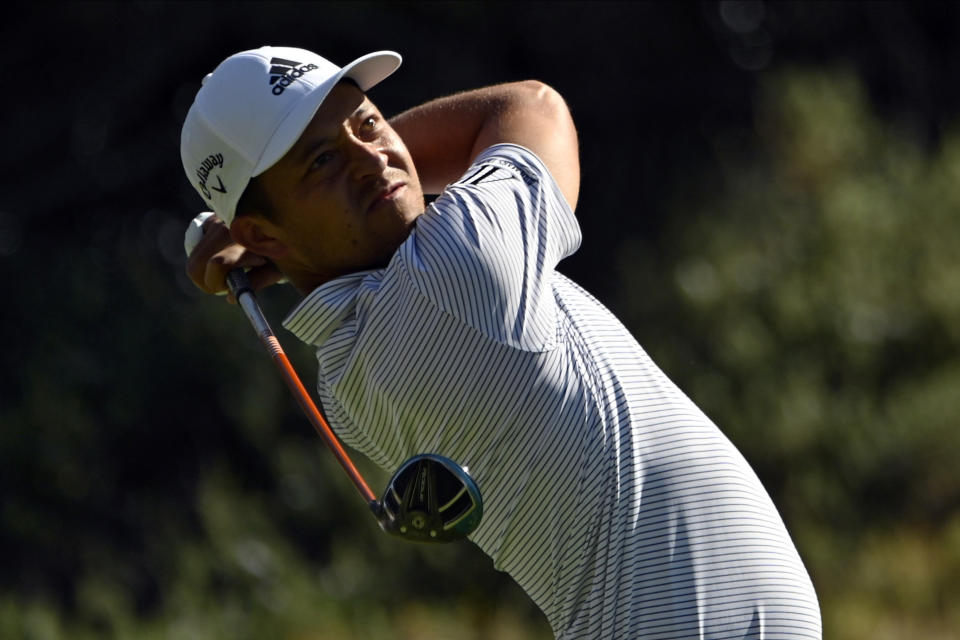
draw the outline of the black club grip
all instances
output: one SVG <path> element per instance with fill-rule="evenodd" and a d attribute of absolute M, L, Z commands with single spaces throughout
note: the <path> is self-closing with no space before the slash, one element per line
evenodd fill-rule
<path fill-rule="evenodd" d="M 234 269 L 228 273 L 226 280 L 229 288 L 238 301 L 241 294 L 245 292 L 254 293 L 248 277 L 243 269 Z"/>

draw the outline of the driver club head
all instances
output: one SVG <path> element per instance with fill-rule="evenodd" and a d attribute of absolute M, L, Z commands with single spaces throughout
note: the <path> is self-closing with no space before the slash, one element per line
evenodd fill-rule
<path fill-rule="evenodd" d="M 480 491 L 466 469 L 448 458 L 435 454 L 421 454 L 408 459 L 391 478 L 382 497 L 372 505 L 381 527 L 384 531 L 410 541 L 425 542 L 449 542 L 463 539 L 475 529 L 481 521 L 483 509 Z"/>

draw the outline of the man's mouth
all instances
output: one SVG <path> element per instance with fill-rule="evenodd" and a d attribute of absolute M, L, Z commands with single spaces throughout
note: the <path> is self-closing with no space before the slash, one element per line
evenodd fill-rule
<path fill-rule="evenodd" d="M 384 189 L 378 192 L 373 198 L 368 208 L 368 212 L 382 204 L 396 200 L 399 196 L 405 186 L 406 186 L 404 182 L 397 182 L 389 185 Z"/>

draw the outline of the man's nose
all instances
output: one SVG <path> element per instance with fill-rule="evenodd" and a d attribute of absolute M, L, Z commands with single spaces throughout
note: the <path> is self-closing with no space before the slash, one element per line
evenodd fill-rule
<path fill-rule="evenodd" d="M 354 139 L 352 142 L 351 155 L 352 170 L 356 178 L 363 178 L 371 176 L 380 177 L 388 165 L 387 152 L 376 142 L 366 142 Z"/>

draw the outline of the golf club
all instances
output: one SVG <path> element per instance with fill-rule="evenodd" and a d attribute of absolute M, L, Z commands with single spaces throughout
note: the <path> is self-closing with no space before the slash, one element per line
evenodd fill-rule
<path fill-rule="evenodd" d="M 479 489 L 467 470 L 449 458 L 436 454 L 419 454 L 407 460 L 391 477 L 381 499 L 377 499 L 369 487 L 304 387 L 261 310 L 244 269 L 235 269 L 227 275 L 227 284 L 265 347 L 271 355 L 284 381 L 306 416 L 365 500 L 384 531 L 407 540 L 423 542 L 449 542 L 465 538 L 479 525 L 483 513 L 482 499 Z M 185 249 L 189 257 L 203 234 L 203 224 L 209 216 L 198 216 L 189 224 L 185 237 Z"/>

